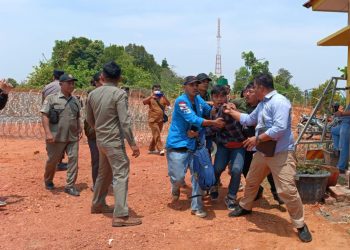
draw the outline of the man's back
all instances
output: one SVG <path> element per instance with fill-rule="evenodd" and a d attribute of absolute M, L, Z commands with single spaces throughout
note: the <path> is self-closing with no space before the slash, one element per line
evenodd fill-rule
<path fill-rule="evenodd" d="M 60 91 L 61 89 L 60 85 L 58 80 L 54 80 L 54 81 L 50 83 L 45 86 L 42 92 L 43 97 L 43 101 L 48 95 L 53 94 L 54 94 Z"/>
<path fill-rule="evenodd" d="M 87 106 L 87 122 L 95 127 L 97 142 L 100 144 L 116 146 L 122 145 L 124 137 L 130 142 L 135 142 L 131 130 L 131 118 L 127 111 L 127 96 L 124 90 L 122 90 L 114 85 L 108 83 L 91 92 L 88 97 Z"/>

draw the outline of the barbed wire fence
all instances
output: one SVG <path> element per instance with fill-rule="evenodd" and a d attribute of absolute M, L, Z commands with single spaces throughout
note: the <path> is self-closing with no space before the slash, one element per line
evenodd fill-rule
<path fill-rule="evenodd" d="M 0 111 L 0 137 L 13 138 L 33 139 L 44 140 L 45 136 L 44 130 L 41 123 L 41 115 L 40 110 L 42 102 L 41 92 L 36 90 L 31 91 L 21 92 L 11 92 L 6 107 Z M 129 93 L 129 111 L 132 118 L 132 123 L 134 135 L 136 140 L 139 145 L 146 145 L 150 143 L 152 136 L 148 123 L 148 105 L 143 105 L 142 100 L 150 94 L 150 91 L 146 90 L 135 90 L 131 89 Z M 87 95 L 87 91 L 76 91 L 73 95 L 79 95 L 82 104 L 82 118 L 85 119 L 85 104 Z M 170 122 L 164 124 L 162 135 L 162 141 L 165 142 Z M 171 120 L 171 107 L 170 107 L 166 112 Z M 85 135 L 82 141 L 86 143 Z"/>

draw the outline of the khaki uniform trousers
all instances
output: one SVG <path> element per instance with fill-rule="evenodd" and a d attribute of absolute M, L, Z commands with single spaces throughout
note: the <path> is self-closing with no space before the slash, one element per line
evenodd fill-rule
<path fill-rule="evenodd" d="M 273 157 L 264 157 L 262 153 L 257 152 L 253 155 L 253 159 L 246 180 L 246 184 L 244 194 L 244 196 L 239 203 L 241 207 L 247 210 L 251 210 L 260 184 L 271 171 L 275 183 L 278 195 L 285 203 L 293 224 L 296 228 L 300 228 L 304 226 L 304 212 L 303 205 L 296 186 L 294 177 L 296 173 L 296 162 L 295 153 L 291 151 L 279 152 Z"/>
<path fill-rule="evenodd" d="M 156 149 L 159 151 L 163 150 L 163 144 L 161 140 L 161 133 L 163 126 L 163 122 L 149 122 L 149 127 L 151 128 L 152 136 L 152 140 L 149 146 L 149 151 L 153 151 Z"/>
<path fill-rule="evenodd" d="M 108 189 L 111 183 L 113 183 L 113 190 L 115 202 L 113 217 L 121 217 L 128 216 L 128 205 L 127 201 L 128 185 L 129 169 L 130 163 L 124 145 L 116 147 L 112 146 L 102 145 L 98 144 L 99 154 L 99 164 L 98 175 L 95 184 L 94 189 L 94 193 L 92 202 L 92 206 L 97 207 L 102 206 L 106 204 L 106 197 L 108 193 Z"/>
<path fill-rule="evenodd" d="M 48 159 L 46 163 L 44 177 L 45 183 L 52 182 L 56 171 L 56 166 L 62 160 L 62 155 L 66 152 L 68 157 L 68 161 L 67 176 L 65 188 L 69 188 L 75 185 L 78 173 L 78 159 L 79 141 L 75 141 L 73 142 L 62 142 L 46 143 L 46 148 L 48 156 Z"/>

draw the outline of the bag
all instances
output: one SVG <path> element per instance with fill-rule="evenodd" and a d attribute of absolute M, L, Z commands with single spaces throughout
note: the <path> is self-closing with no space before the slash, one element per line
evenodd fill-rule
<path fill-rule="evenodd" d="M 260 142 L 257 146 L 256 144 L 256 149 L 260 152 L 264 154 L 264 156 L 269 157 L 273 157 L 274 155 L 277 142 L 278 141 L 273 140 L 269 140 L 269 141 Z M 260 128 L 258 131 L 258 135 L 262 134 L 263 133 L 268 129 L 265 128 Z"/>
<path fill-rule="evenodd" d="M 62 111 L 54 108 L 53 106 L 50 106 L 48 118 L 49 118 L 49 122 L 52 124 L 57 124 L 59 121 L 59 116 Z"/>
<path fill-rule="evenodd" d="M 163 123 L 164 123 L 168 122 L 169 118 L 168 117 L 165 113 L 165 107 L 162 105 L 160 103 L 157 99 L 156 101 L 157 103 L 162 110 L 163 112 Z"/>
<path fill-rule="evenodd" d="M 50 105 L 48 117 L 49 117 L 49 122 L 52 124 L 57 124 L 59 122 L 59 118 L 60 114 L 64 111 L 65 107 L 69 104 L 71 109 L 74 110 L 76 109 L 74 108 L 78 108 L 78 113 L 79 111 L 79 107 L 75 106 L 73 102 L 70 101 L 74 98 L 72 97 L 68 99 L 64 107 L 64 109 L 55 109 L 53 105 Z"/>
<path fill-rule="evenodd" d="M 214 168 L 211 161 L 209 153 L 207 148 L 203 146 L 195 150 L 193 157 L 193 168 L 194 174 L 198 182 L 201 189 L 204 190 L 210 190 L 211 187 L 215 185 L 216 181 L 215 175 Z"/>

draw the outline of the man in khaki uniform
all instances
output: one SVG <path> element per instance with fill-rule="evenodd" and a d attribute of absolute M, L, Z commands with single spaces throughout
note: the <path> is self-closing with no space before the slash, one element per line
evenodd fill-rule
<path fill-rule="evenodd" d="M 54 189 L 53 179 L 56 170 L 56 166 L 60 161 L 65 150 L 66 150 L 68 157 L 67 179 L 65 188 L 65 192 L 74 196 L 79 196 L 80 194 L 74 185 L 76 181 L 78 172 L 78 158 L 79 136 L 82 131 L 80 121 L 80 112 L 81 106 L 79 100 L 75 97 L 71 95 L 74 89 L 74 84 L 77 79 L 73 78 L 71 75 L 63 74 L 59 80 L 61 88 L 60 92 L 47 96 L 43 103 L 42 107 L 40 111 L 42 114 L 42 123 L 45 131 L 46 139 L 46 147 L 48 155 L 48 159 L 46 165 L 44 177 L 46 189 L 50 190 Z"/>
<path fill-rule="evenodd" d="M 165 96 L 161 90 L 161 86 L 158 84 L 154 84 L 152 87 L 152 94 L 148 97 L 143 100 L 143 105 L 149 105 L 148 121 L 152 134 L 152 140 L 149 146 L 149 154 L 158 154 L 164 157 L 164 149 L 163 144 L 161 140 L 161 133 L 164 123 L 163 116 L 165 107 L 170 105 L 170 103 Z"/>
<path fill-rule="evenodd" d="M 124 138 L 126 139 L 133 152 L 132 156 L 138 157 L 140 152 L 135 142 L 131 127 L 131 118 L 128 112 L 128 101 L 127 94 L 117 86 L 120 80 L 121 70 L 119 66 L 114 62 L 110 62 L 104 65 L 101 79 L 104 85 L 95 89 L 88 96 L 86 108 L 87 116 L 86 121 L 96 130 L 96 139 L 99 151 L 99 167 L 98 174 L 94 188 L 94 193 L 92 202 L 91 213 L 113 213 L 113 217 L 112 226 L 129 226 L 138 225 L 142 223 L 139 218 L 133 218 L 129 216 L 127 200 L 129 168 L 129 160 L 125 149 Z M 114 209 L 106 205 L 106 197 L 108 192 L 108 188 L 112 181 L 113 178 L 113 189 L 115 201 L 115 205 Z"/>

